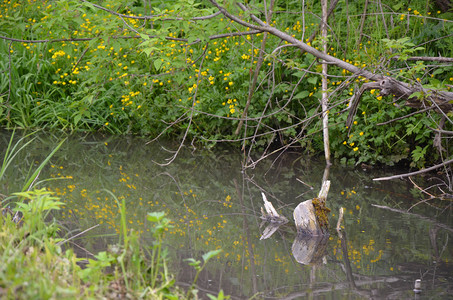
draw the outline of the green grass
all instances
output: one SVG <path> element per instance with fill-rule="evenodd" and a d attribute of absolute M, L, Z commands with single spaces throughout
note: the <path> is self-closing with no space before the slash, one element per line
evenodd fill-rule
<path fill-rule="evenodd" d="M 248 112 L 249 120 L 240 135 L 234 134 L 247 102 L 251 78 L 256 65 L 263 34 L 232 36 L 209 40 L 209 36 L 247 30 L 221 16 L 195 23 L 188 19 L 213 13 L 214 9 L 197 1 L 160 1 L 117 1 L 103 0 L 96 3 L 111 10 L 134 16 L 149 14 L 150 5 L 157 16 L 154 22 L 117 17 L 86 2 L 60 1 L 5 2 L 0 4 L 0 35 L 31 40 L 53 40 L 39 43 L 0 40 L 0 102 L 0 126 L 15 128 L 102 132 L 117 134 L 136 134 L 154 137 L 163 135 L 177 138 L 187 134 L 187 139 L 210 146 L 223 139 L 241 142 L 239 137 L 251 137 L 257 133 L 256 145 L 267 147 L 277 130 L 282 144 L 290 143 L 296 136 L 300 137 L 298 143 L 306 152 L 320 153 L 323 149 L 320 121 L 315 116 L 320 113 L 319 104 L 321 79 L 319 75 L 321 66 L 315 58 L 292 47 L 285 47 L 270 55 L 282 42 L 274 36 L 269 36 L 266 43 L 265 58 Z M 435 63 L 422 67 L 411 61 L 381 62 L 390 54 L 383 39 L 396 40 L 406 37 L 415 45 L 423 44 L 424 50 L 412 51 L 411 55 L 452 57 L 453 39 L 437 39 L 453 31 L 450 13 L 441 13 L 434 7 L 420 0 L 408 4 L 383 1 L 382 8 L 372 3 L 368 7 L 362 35 L 358 34 L 361 28 L 363 2 L 338 4 L 329 25 L 329 54 L 368 70 L 391 74 L 408 83 L 416 83 L 443 88 L 453 82 L 452 68 Z M 349 139 L 344 123 L 344 116 L 331 114 L 331 147 L 341 161 L 394 164 L 397 160 L 389 156 L 395 154 L 411 162 L 416 146 L 428 146 L 427 153 L 433 152 L 432 139 L 416 140 L 405 132 L 405 126 L 375 126 L 360 143 L 350 149 L 343 147 L 343 142 Z M 274 27 L 305 41 L 319 26 L 320 5 L 309 0 L 302 8 L 298 2 L 278 3 L 272 21 Z M 337 91 L 331 95 L 331 113 L 344 110 L 352 89 L 357 90 L 363 82 L 332 66 L 329 70 L 329 89 Z M 359 107 L 361 111 L 366 110 L 370 120 L 382 118 L 384 109 L 390 115 L 400 116 L 407 111 L 394 106 L 391 97 L 383 98 L 384 106 L 367 92 Z M 387 143 L 374 143 L 373 139 L 390 133 L 397 137 Z M 419 130 L 428 130 L 419 123 L 421 116 L 415 121 Z M 307 10 L 303 16 L 286 12 Z M 226 1 L 227 8 L 234 11 L 236 6 Z M 320 47 L 318 36 L 311 44 Z M 356 126 L 357 134 L 367 129 Z M 399 137 L 404 137 L 400 144 L 394 146 Z M 417 161 L 413 164 L 419 167 L 423 165 Z M 311 69 L 309 75 L 302 69 Z"/>

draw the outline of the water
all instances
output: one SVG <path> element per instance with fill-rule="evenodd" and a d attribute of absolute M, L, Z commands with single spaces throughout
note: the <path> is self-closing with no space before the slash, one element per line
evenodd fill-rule
<path fill-rule="evenodd" d="M 198 280 L 201 298 L 205 299 L 207 293 L 216 294 L 221 289 L 233 299 L 247 299 L 254 296 L 258 299 L 367 299 L 448 298 L 453 292 L 453 223 L 451 201 L 432 200 L 413 206 L 426 197 L 407 180 L 373 182 L 372 178 L 395 174 L 398 170 L 356 170 L 335 165 L 330 170 L 329 178 L 332 183 L 327 203 L 332 211 L 330 236 L 319 243 L 317 250 L 304 265 L 292 249 L 304 243 L 297 240 L 292 217 L 293 209 L 302 201 L 315 197 L 320 189 L 325 164 L 296 153 L 290 153 L 261 161 L 255 168 L 242 171 L 243 154 L 228 148 L 217 149 L 213 151 L 184 147 L 173 162 L 167 166 L 158 166 L 172 156 L 178 145 L 170 143 L 151 143 L 146 146 L 146 140 L 132 137 L 113 137 L 97 135 L 71 136 L 41 173 L 38 181 L 50 178 L 55 180 L 39 182 L 56 193 L 66 204 L 65 209 L 56 215 L 66 230 L 73 234 L 96 225 L 94 229 L 71 242 L 76 252 L 87 257 L 92 253 L 106 249 L 108 244 L 117 240 L 119 225 L 118 207 L 115 199 L 126 199 L 129 227 L 142 232 L 144 244 L 151 242 L 145 213 L 153 211 L 165 211 L 173 221 L 173 228 L 166 233 L 165 238 L 169 251 L 171 269 L 179 285 L 188 287 L 196 274 L 184 259 L 191 258 L 201 259 L 202 254 L 215 249 L 223 249 L 222 253 L 211 261 Z M 27 149 L 19 154 L 4 180 L 0 184 L 0 193 L 5 194 L 19 190 L 31 167 L 35 168 L 57 144 L 60 137 L 40 134 Z M 268 239 L 259 240 L 266 226 L 260 221 L 261 191 L 290 222 L 282 226 Z M 336 233 L 335 228 L 340 206 L 345 208 L 343 239 Z M 416 295 L 413 291 L 415 279 L 422 279 L 422 294 Z M 6 146 L 9 139 L 9 132 L 0 135 L 0 144 Z"/>

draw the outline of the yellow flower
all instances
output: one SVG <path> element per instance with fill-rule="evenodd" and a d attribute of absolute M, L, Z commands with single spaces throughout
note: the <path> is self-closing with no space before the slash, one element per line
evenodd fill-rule
<path fill-rule="evenodd" d="M 382 100 L 382 96 L 378 96 L 377 99 L 378 101 Z"/>
<path fill-rule="evenodd" d="M 360 132 L 359 135 L 362 136 L 363 136 L 364 132 Z"/>
<path fill-rule="evenodd" d="M 356 147 L 352 150 L 354 151 L 358 151 L 358 147 Z"/>

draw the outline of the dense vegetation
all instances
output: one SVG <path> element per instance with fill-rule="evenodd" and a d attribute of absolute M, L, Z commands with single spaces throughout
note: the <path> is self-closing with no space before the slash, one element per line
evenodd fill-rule
<path fill-rule="evenodd" d="M 245 1 L 247 9 L 230 0 L 222 1 L 223 8 L 240 19 L 233 20 L 216 8 L 215 1 L 197 0 L 101 1 L 10 1 L 0 2 L 0 126 L 8 128 L 38 129 L 144 135 L 151 139 L 166 136 L 179 141 L 211 147 L 222 141 L 261 150 L 277 146 L 299 147 L 305 153 L 316 154 L 324 151 L 321 115 L 322 77 L 322 61 L 313 54 L 301 50 L 277 35 L 241 25 L 242 20 L 252 23 L 258 19 L 320 51 L 327 42 L 327 54 L 362 70 L 391 77 L 420 89 L 414 96 L 424 105 L 432 91 L 450 91 L 453 84 L 452 60 L 441 60 L 434 57 L 453 58 L 453 19 L 448 7 L 438 6 L 441 1 L 332 1 L 332 14 L 328 17 L 328 35 L 320 35 L 321 5 L 318 1 Z M 104 218 L 120 233 L 119 243 L 107 251 L 98 253 L 81 269 L 81 261 L 71 250 L 64 252 L 60 246 L 67 242 L 58 235 L 56 222 L 46 223 L 51 211 L 59 210 L 62 204 L 49 190 L 34 190 L 35 180 L 49 159 L 45 159 L 36 171 L 30 173 L 17 193 L 1 194 L 2 206 L 0 295 L 12 298 L 47 297 L 99 297 L 186 298 L 197 297 L 194 285 L 184 292 L 174 285 L 174 279 L 167 269 L 167 254 L 162 247 L 163 231 L 171 228 L 171 221 L 161 212 L 146 215 L 154 243 L 148 249 L 140 246 L 140 234 L 129 227 L 126 220 L 125 199 L 109 193 L 116 214 Z M 437 161 L 451 159 L 451 140 L 436 134 L 435 128 L 441 128 L 448 137 L 452 130 L 451 111 L 428 110 L 416 115 L 403 98 L 382 95 L 377 88 L 363 92 L 352 128 L 346 127 L 349 99 L 370 79 L 342 68 L 330 66 L 327 77 L 330 144 L 334 158 L 349 164 L 406 163 L 419 168 Z M 0 171 L 0 179 L 18 152 L 25 149 L 10 143 Z M 221 251 L 215 242 L 216 250 L 203 255 L 203 263 L 192 258 L 189 262 L 196 270 L 195 281 L 207 261 Z M 71 193 L 75 187 L 63 184 L 54 194 L 67 189 Z M 231 208 L 229 193 L 220 203 Z M 380 261 L 381 251 L 376 256 L 370 263 Z M 226 226 L 215 221 L 208 220 L 216 227 Z M 177 227 L 169 233 L 178 234 L 183 231 Z M 4 206 L 17 201 L 17 207 Z M 367 248 L 375 242 L 370 238 Z M 188 187 L 189 194 L 196 197 Z"/>
<path fill-rule="evenodd" d="M 71 131 L 99 131 L 117 134 L 131 133 L 155 137 L 163 135 L 182 138 L 211 146 L 220 140 L 234 141 L 249 146 L 265 147 L 270 144 L 300 146 L 305 152 L 318 153 L 323 151 L 320 114 L 321 80 L 321 63 L 311 54 L 305 53 L 274 36 L 244 27 L 222 15 L 209 1 L 31 1 L 3 1 L 0 6 L 0 65 L 0 124 L 5 127 L 60 129 Z M 411 60 L 411 56 L 437 56 L 452 57 L 453 41 L 451 35 L 453 24 L 451 12 L 441 10 L 434 1 L 381 1 L 365 4 L 361 2 L 338 1 L 329 20 L 328 53 L 364 70 L 391 76 L 410 84 L 447 91 L 453 83 L 453 71 L 451 64 L 433 61 Z M 433 113 L 417 114 L 386 125 L 377 124 L 407 115 L 413 110 L 404 105 L 404 100 L 382 96 L 374 89 L 363 94 L 351 132 L 345 125 L 347 105 L 351 96 L 367 80 L 340 68 L 330 67 L 328 77 L 330 137 L 333 156 L 345 163 L 380 163 L 411 162 L 413 166 L 422 167 L 439 159 L 439 153 L 433 146 L 434 132 L 429 128 L 436 128 L 442 114 Z M 272 26 L 318 49 L 326 38 L 312 34 L 319 31 L 321 8 L 319 1 L 276 1 L 272 14 L 265 13 L 270 4 L 259 1 L 248 1 L 250 11 L 244 12 L 232 1 L 223 1 L 226 10 L 248 21 L 251 13 L 270 20 Z M 449 151 L 449 139 L 442 139 L 442 147 Z M 255 71 L 257 75 L 255 88 L 250 92 Z M 444 129 L 451 130 L 451 122 L 446 122 Z M 238 126 L 240 119 L 245 119 L 244 126 Z"/>

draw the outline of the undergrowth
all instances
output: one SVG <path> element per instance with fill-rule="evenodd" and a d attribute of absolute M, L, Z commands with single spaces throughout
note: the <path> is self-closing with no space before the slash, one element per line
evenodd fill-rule
<path fill-rule="evenodd" d="M 323 152 L 319 102 L 321 95 L 321 67 L 316 58 L 292 47 L 281 47 L 282 41 L 274 36 L 268 36 L 264 49 L 264 59 L 247 113 L 248 120 L 240 135 L 235 134 L 239 121 L 246 108 L 253 73 L 257 65 L 264 34 L 260 33 L 247 34 L 250 30 L 219 15 L 206 19 L 192 19 L 211 15 L 217 11 L 205 1 L 97 1 L 95 5 L 87 1 L 47 1 L 4 1 L 0 6 L 0 52 L 0 126 L 11 128 L 45 128 L 50 130 L 95 131 L 118 134 L 138 134 L 148 136 L 185 137 L 210 148 L 220 140 L 235 141 L 244 145 L 264 148 L 275 140 L 284 145 L 291 143 L 308 153 L 315 154 Z M 424 88 L 448 89 L 453 82 L 453 71 L 451 66 L 436 62 L 425 63 L 406 60 L 408 56 L 452 56 L 453 40 L 447 37 L 453 29 L 452 13 L 439 11 L 432 2 L 421 1 L 401 2 L 384 1 L 368 5 L 365 16 L 363 2 L 340 2 L 329 20 L 328 54 L 366 70 L 395 77 L 410 84 L 421 84 Z M 347 101 L 365 80 L 333 66 L 329 71 L 331 147 L 336 158 L 344 163 L 393 164 L 406 161 L 419 168 L 438 159 L 433 144 L 434 134 L 431 130 L 439 120 L 439 116 L 416 115 L 389 125 L 376 125 L 410 113 L 402 101 L 367 92 L 363 95 L 355 125 L 351 132 L 345 126 Z M 321 47 L 319 34 L 311 43 L 307 38 L 319 28 L 320 5 L 317 1 L 293 2 L 277 1 L 272 18 L 272 26 L 315 47 Z M 224 1 L 225 8 L 243 18 L 248 19 L 232 1 Z M 264 3 L 252 2 L 253 12 L 262 15 Z M 153 15 L 150 20 L 139 19 L 146 15 Z M 451 130 L 451 124 L 447 121 L 445 130 Z M 390 60 L 397 54 L 400 60 Z"/>

